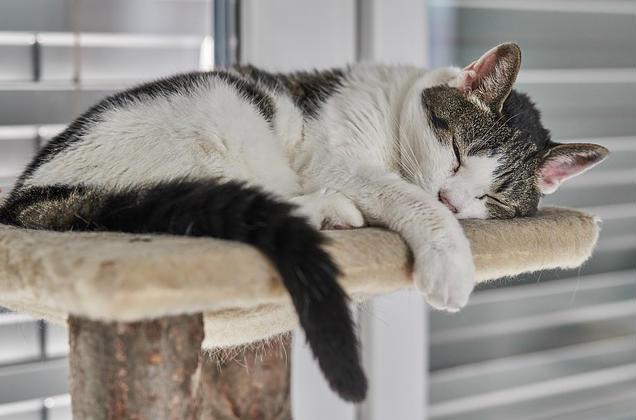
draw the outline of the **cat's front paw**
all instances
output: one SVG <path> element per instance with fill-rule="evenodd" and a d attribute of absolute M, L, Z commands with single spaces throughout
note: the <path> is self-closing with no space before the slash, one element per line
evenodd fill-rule
<path fill-rule="evenodd" d="M 339 193 L 335 192 L 329 195 L 327 199 L 323 201 L 321 212 L 322 217 L 321 224 L 321 229 L 350 229 L 362 227 L 365 223 L 364 217 L 353 202 L 345 196 Z"/>
<path fill-rule="evenodd" d="M 414 271 L 413 275 L 416 288 L 425 296 L 429 304 L 438 309 L 455 312 L 465 306 L 474 287 L 474 277 L 475 269 L 468 240 L 461 233 L 460 237 L 456 237 L 454 241 L 442 244 L 430 243 L 415 251 Z"/>
<path fill-rule="evenodd" d="M 298 206 L 298 212 L 306 217 L 311 225 L 318 229 L 350 229 L 364 226 L 365 222 L 363 215 L 352 201 L 341 193 L 331 190 L 323 189 L 312 194 L 305 195 L 292 198 L 291 201 Z"/>

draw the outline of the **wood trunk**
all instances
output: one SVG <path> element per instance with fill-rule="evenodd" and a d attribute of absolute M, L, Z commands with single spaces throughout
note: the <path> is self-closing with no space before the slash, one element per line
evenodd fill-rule
<path fill-rule="evenodd" d="M 196 412 L 196 392 L 199 379 L 199 354 L 204 333 L 202 316 L 198 314 L 160 318 L 156 320 L 140 322 L 100 322 L 71 316 L 68 321 L 69 325 L 72 410 L 74 419 L 184 419 L 193 418 Z"/>
<path fill-rule="evenodd" d="M 292 418 L 290 395 L 290 377 L 291 333 L 265 343 L 254 344 L 242 348 L 201 353 L 202 374 L 200 378 L 199 395 L 199 420 L 234 419 L 266 419 L 287 420 Z"/>
<path fill-rule="evenodd" d="M 290 374 L 291 335 L 282 336 L 277 339 L 232 350 L 201 351 L 203 336 L 203 322 L 201 314 L 169 317 L 139 322 L 101 322 L 70 316 L 68 321 L 69 327 L 72 406 L 73 418 L 79 419 L 291 419 Z"/>

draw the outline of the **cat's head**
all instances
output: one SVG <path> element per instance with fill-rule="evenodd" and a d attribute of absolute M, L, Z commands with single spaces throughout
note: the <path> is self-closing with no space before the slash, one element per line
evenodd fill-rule
<path fill-rule="evenodd" d="M 417 121 L 415 136 L 412 124 L 408 135 L 400 135 L 401 167 L 405 176 L 434 194 L 459 218 L 507 218 L 532 215 L 536 210 L 541 196 L 554 192 L 562 182 L 587 170 L 605 158 L 609 152 L 604 147 L 592 144 L 561 144 L 552 142 L 549 131 L 541 124 L 539 112 L 528 96 L 512 89 L 520 67 L 521 53 L 517 45 L 509 43 L 496 46 L 464 69 L 447 69 L 436 76 L 442 82 L 418 90 L 418 112 L 425 116 L 411 119 Z"/>

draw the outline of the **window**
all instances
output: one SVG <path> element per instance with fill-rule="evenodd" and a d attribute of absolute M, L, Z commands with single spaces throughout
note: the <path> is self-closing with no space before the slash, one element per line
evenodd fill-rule
<path fill-rule="evenodd" d="M 138 82 L 179 72 L 211 68 L 213 63 L 211 35 L 213 12 L 212 0 L 7 0 L 0 3 L 0 54 L 3 58 L 0 67 L 0 176 L 1 198 L 9 191 L 17 176 L 39 147 L 59 132 L 80 113 L 107 94 Z M 0 318 L 0 419 L 32 418 L 53 419 L 70 419 L 70 399 L 67 394 L 67 340 L 65 328 L 48 324 L 25 315 L 2 311 Z"/>
<path fill-rule="evenodd" d="M 632 1 L 438 1 L 432 0 L 430 17 L 432 66 L 469 63 L 492 46 L 511 39 L 519 44 L 523 51 L 522 69 L 515 89 L 529 93 L 541 109 L 544 123 L 556 141 L 591 141 L 608 147 L 612 153 L 608 160 L 594 170 L 564 184 L 556 194 L 545 198 L 542 204 L 567 206 L 590 211 L 603 219 L 601 235 L 594 257 L 579 270 L 537 273 L 516 279 L 504 279 L 484 286 L 474 294 L 468 307 L 456 315 L 430 312 L 430 419 L 447 419 L 630 419 L 635 417 L 634 386 L 636 379 L 636 343 L 634 322 L 636 226 L 636 7 Z"/>

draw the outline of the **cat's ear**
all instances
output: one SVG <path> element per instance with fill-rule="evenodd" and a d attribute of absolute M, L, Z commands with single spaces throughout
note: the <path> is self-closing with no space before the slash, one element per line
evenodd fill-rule
<path fill-rule="evenodd" d="M 474 95 L 497 113 L 501 113 L 504 102 L 510 93 L 519 71 L 521 60 L 521 52 L 519 46 L 513 43 L 505 43 L 491 49 L 474 62 L 462 70 L 457 80 L 457 87 L 467 95 Z"/>
<path fill-rule="evenodd" d="M 542 194 L 549 194 L 555 191 L 562 182 L 579 174 L 589 169 L 599 163 L 608 155 L 609 151 L 605 147 L 593 144 L 581 143 L 572 143 L 568 144 L 554 144 L 544 157 L 538 172 L 538 185 L 539 189 Z"/>

